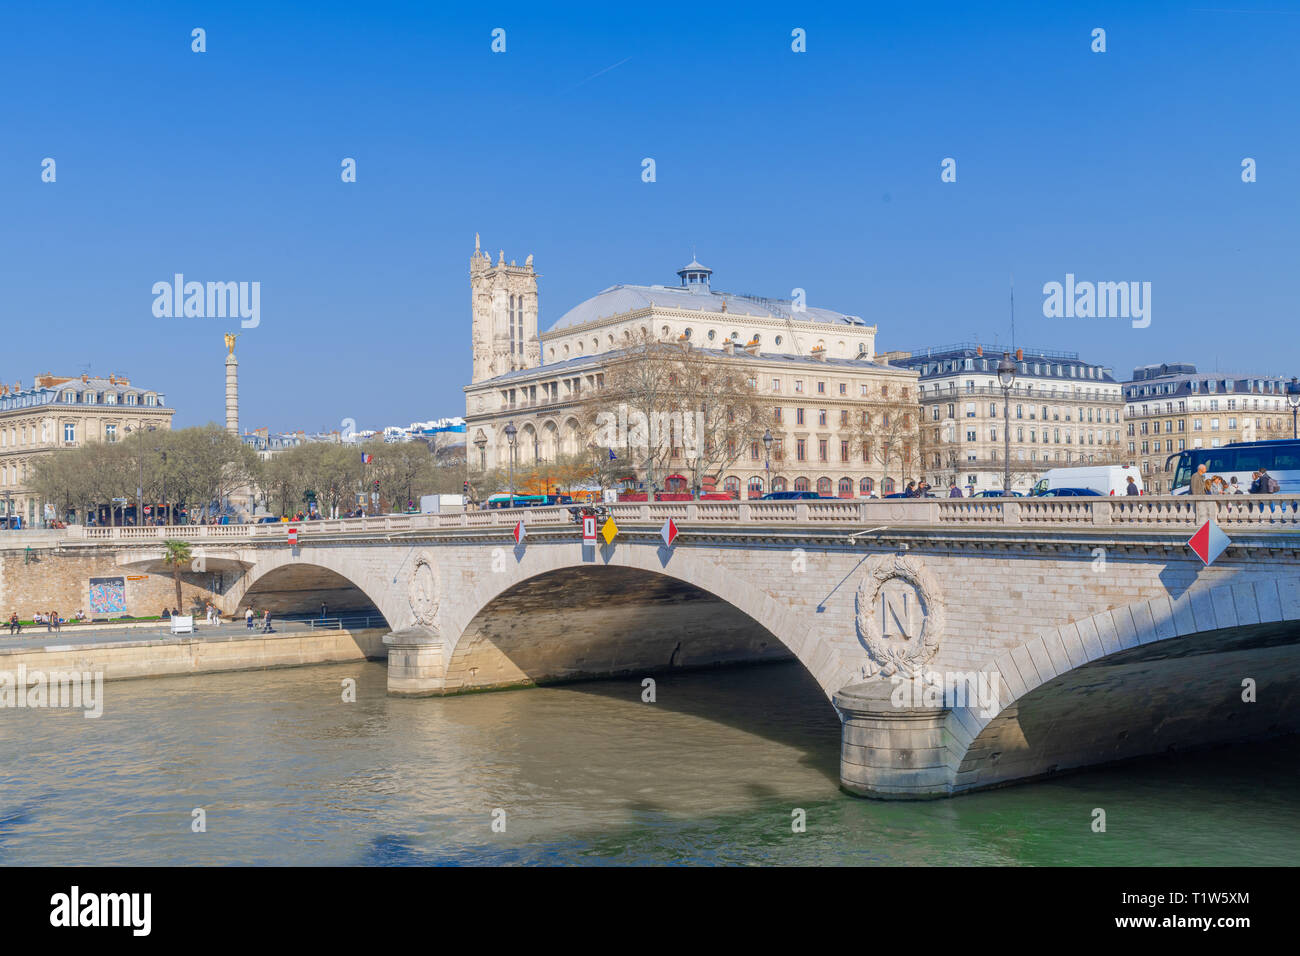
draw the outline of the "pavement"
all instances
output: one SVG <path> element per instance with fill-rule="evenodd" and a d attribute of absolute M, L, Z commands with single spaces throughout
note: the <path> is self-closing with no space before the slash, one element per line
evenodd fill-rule
<path fill-rule="evenodd" d="M 73 627 L 67 626 L 61 631 L 46 631 L 45 625 L 25 626 L 21 635 L 9 635 L 7 627 L 0 627 L 0 651 L 13 649 L 30 650 L 106 644 L 174 640 L 224 641 L 261 634 L 260 627 L 248 628 L 243 620 L 207 625 L 199 617 L 192 634 L 171 635 L 169 622 L 160 622 L 148 626 L 118 627 L 103 625 Z M 311 633 L 314 629 L 306 618 L 290 619 L 273 617 L 272 626 L 274 634 Z"/>

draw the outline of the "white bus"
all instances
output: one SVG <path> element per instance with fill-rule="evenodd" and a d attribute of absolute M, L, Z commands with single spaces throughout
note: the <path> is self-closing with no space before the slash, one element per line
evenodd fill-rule
<path fill-rule="evenodd" d="M 1255 474 L 1262 468 L 1279 484 L 1279 493 L 1300 494 L 1300 440 L 1282 440 L 1234 443 L 1215 448 L 1188 449 L 1166 459 L 1166 470 L 1176 457 L 1171 494 L 1185 494 L 1189 493 L 1191 476 L 1201 464 L 1207 465 L 1206 478 L 1221 477 L 1228 483 L 1235 477 L 1242 492 L 1249 492 Z"/>

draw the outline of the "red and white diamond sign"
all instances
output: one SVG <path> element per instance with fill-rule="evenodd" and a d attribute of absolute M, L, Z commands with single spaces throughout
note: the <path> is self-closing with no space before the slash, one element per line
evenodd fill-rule
<path fill-rule="evenodd" d="M 661 536 L 666 546 L 671 546 L 678 534 L 678 530 L 674 522 L 670 518 L 664 522 L 661 531 Z"/>
<path fill-rule="evenodd" d="M 1230 539 L 1219 527 L 1216 522 L 1211 519 L 1206 521 L 1188 541 L 1188 546 L 1207 566 L 1223 553 L 1230 543 Z"/>
<path fill-rule="evenodd" d="M 526 536 L 526 532 L 523 521 L 519 520 L 516 525 L 513 532 L 513 536 L 516 544 L 522 544 Z"/>

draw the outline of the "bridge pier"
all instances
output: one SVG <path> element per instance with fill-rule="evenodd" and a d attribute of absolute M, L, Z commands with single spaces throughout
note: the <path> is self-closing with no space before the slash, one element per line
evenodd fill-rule
<path fill-rule="evenodd" d="M 949 709 L 945 707 L 913 706 L 896 706 L 891 699 L 895 686 L 884 679 L 842 688 L 832 699 L 842 719 L 842 742 L 840 767 L 841 787 L 856 795 L 879 799 L 928 799 L 948 796 L 951 792 L 952 775 L 944 726 Z"/>
<path fill-rule="evenodd" d="M 439 696 L 445 693 L 445 644 L 437 629 L 425 626 L 416 626 L 388 634 L 382 640 L 389 649 L 387 680 L 387 693 L 394 696 L 418 697 Z"/>

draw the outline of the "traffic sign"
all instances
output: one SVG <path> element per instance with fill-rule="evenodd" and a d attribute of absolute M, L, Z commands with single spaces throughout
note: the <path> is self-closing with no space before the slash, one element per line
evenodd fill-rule
<path fill-rule="evenodd" d="M 664 523 L 661 529 L 661 536 L 664 542 L 665 546 L 671 546 L 678 534 L 678 530 L 674 523 L 671 519 L 667 519 Z"/>
<path fill-rule="evenodd" d="M 601 530 L 601 534 L 604 538 L 607 545 L 612 543 L 612 541 L 619 531 L 612 517 L 609 517 L 606 521 Z"/>
<path fill-rule="evenodd" d="M 583 544 L 594 547 L 597 539 L 596 520 L 594 516 L 583 516 L 582 520 Z"/>
<path fill-rule="evenodd" d="M 526 536 L 526 532 L 523 521 L 519 520 L 514 528 L 513 535 L 514 539 L 517 545 L 522 543 Z"/>
<path fill-rule="evenodd" d="M 1231 541 L 1212 518 L 1206 521 L 1188 541 L 1188 545 L 1199 558 L 1207 565 L 1211 563 L 1225 551 Z"/>

